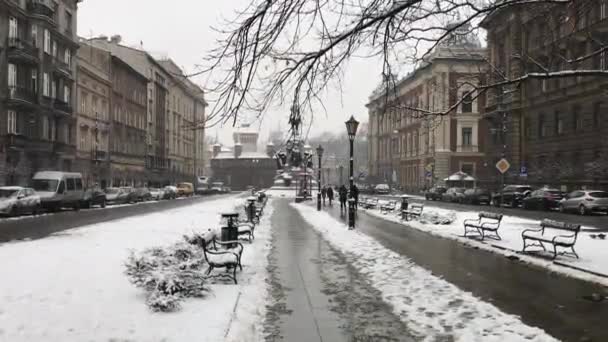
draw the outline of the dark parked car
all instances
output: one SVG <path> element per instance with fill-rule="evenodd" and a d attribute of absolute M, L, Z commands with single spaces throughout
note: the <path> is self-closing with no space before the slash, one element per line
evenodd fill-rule
<path fill-rule="evenodd" d="M 525 197 L 533 191 L 532 187 L 525 185 L 509 185 L 504 188 L 502 192 L 497 192 L 492 195 L 492 201 L 495 206 L 507 205 L 513 207 L 517 207 L 521 206 Z M 503 201 L 504 199 L 504 203 L 500 203 Z"/>
<path fill-rule="evenodd" d="M 470 204 L 480 204 L 484 203 L 486 204 L 490 204 L 491 198 L 491 193 L 489 190 L 481 188 L 476 188 L 470 189 L 465 190 L 464 195 L 463 202 Z"/>
<path fill-rule="evenodd" d="M 440 200 L 442 199 L 442 195 L 447 191 L 447 188 L 439 186 L 430 189 L 425 195 L 426 200 Z"/>
<path fill-rule="evenodd" d="M 105 208 L 107 203 L 106 198 L 106 193 L 98 187 L 93 189 L 89 189 L 85 191 L 82 206 L 84 208 L 90 208 L 97 205 L 101 207 L 101 208 Z"/>
<path fill-rule="evenodd" d="M 134 190 L 136 202 L 141 202 L 148 201 L 152 200 L 152 195 L 149 189 L 148 188 L 142 187 L 143 188 L 138 188 Z"/>
<path fill-rule="evenodd" d="M 452 202 L 457 202 L 462 203 L 464 199 L 464 193 L 466 189 L 464 188 L 452 187 L 454 188 L 448 188 L 446 192 L 442 194 L 442 199 L 443 201 Z"/>
<path fill-rule="evenodd" d="M 541 190 L 532 191 L 529 196 L 525 197 L 522 202 L 522 206 L 524 209 L 537 210 L 548 210 L 555 209 L 559 208 L 560 201 L 562 200 L 563 196 L 562 191 L 555 189 L 539 189 Z"/>
<path fill-rule="evenodd" d="M 129 198 L 129 193 L 125 191 L 121 188 L 108 188 L 105 190 L 106 196 L 106 203 L 109 204 L 124 204 L 128 202 Z"/>

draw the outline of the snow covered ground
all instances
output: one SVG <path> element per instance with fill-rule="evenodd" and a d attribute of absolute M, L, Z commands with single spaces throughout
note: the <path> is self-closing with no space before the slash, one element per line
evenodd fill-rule
<path fill-rule="evenodd" d="M 452 211 L 456 216 L 456 220 L 448 225 L 441 225 L 427 224 L 416 221 L 410 221 L 406 223 L 410 227 L 431 233 L 435 235 L 457 240 L 463 243 L 506 255 L 513 255 L 517 252 L 522 250 L 523 244 L 521 234 L 524 229 L 538 229 L 543 214 L 539 214 L 539 220 L 534 220 L 512 216 L 504 216 L 499 231 L 502 241 L 487 240 L 483 242 L 464 237 L 463 223 L 464 219 L 476 219 L 479 212 L 454 211 L 426 205 L 423 211 L 428 212 L 432 211 L 444 216 Z M 580 231 L 575 247 L 580 259 L 564 256 L 558 256 L 557 262 L 602 274 L 608 275 L 608 240 L 592 239 L 590 235 L 595 233 L 587 231 Z M 522 261 L 541 266 L 566 275 L 608 285 L 608 278 L 595 275 L 556 264 L 547 259 L 518 253 L 517 255 Z M 394 222 L 403 223 L 396 213 L 386 214 L 381 214 L 379 210 L 366 210 L 366 213 Z"/>
<path fill-rule="evenodd" d="M 22 242 L 13 242 L 0 245 L 0 272 L 3 276 L 0 282 L 0 341 L 240 341 L 257 341 L 261 333 L 256 329 L 265 309 L 267 255 L 270 249 L 270 218 L 272 206 L 266 209 L 253 244 L 244 243 L 243 272 L 236 273 L 240 284 L 210 284 L 211 292 L 207 298 L 184 300 L 181 311 L 173 313 L 154 313 L 146 306 L 144 291 L 132 285 L 124 274 L 124 262 L 131 249 L 140 250 L 149 247 L 169 245 L 182 238 L 182 234 L 218 226 L 221 211 L 233 211 L 235 204 L 241 205 L 243 198 L 229 197 L 151 214 L 118 220 L 65 231 L 44 239 Z"/>
<path fill-rule="evenodd" d="M 334 246 L 347 255 L 348 260 L 353 260 L 353 266 L 370 280 L 371 284 L 381 292 L 384 300 L 392 305 L 395 313 L 405 322 L 415 335 L 424 341 L 437 341 L 441 340 L 463 342 L 524 341 L 557 341 L 542 330 L 525 325 L 518 317 L 504 313 L 494 306 L 481 300 L 438 277 L 404 257 L 387 249 L 374 239 L 358 231 L 349 231 L 345 225 L 324 212 L 318 213 L 314 207 L 303 204 L 292 204 L 301 212 L 302 216 Z"/>

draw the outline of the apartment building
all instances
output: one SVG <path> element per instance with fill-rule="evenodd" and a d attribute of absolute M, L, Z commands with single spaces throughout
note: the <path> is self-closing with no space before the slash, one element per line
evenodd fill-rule
<path fill-rule="evenodd" d="M 372 94 L 368 103 L 369 119 L 368 140 L 369 170 L 371 177 L 411 191 L 416 191 L 441 183 L 450 175 L 462 170 L 481 181 L 487 169 L 483 164 L 483 155 L 482 151 L 484 126 L 480 114 L 484 107 L 484 98 L 473 92 L 473 85 L 482 84 L 486 70 L 484 59 L 485 52 L 476 36 L 470 33 L 470 27 L 463 27 L 447 38 L 437 47 L 423 64 L 398 82 L 395 89 L 387 92 L 381 87 Z M 427 115 L 423 112 L 444 113 L 440 115 Z M 456 110 L 448 110 L 458 103 Z"/>
<path fill-rule="evenodd" d="M 76 67 L 74 62 L 78 45 L 76 34 L 78 0 L 36 0 L 24 1 L 12 0 L 0 2 L 0 42 L 1 48 L 0 68 L 6 71 L 0 83 L 0 95 L 3 99 L 0 104 L 0 184 L 13 184 L 24 185 L 28 183 L 34 173 L 41 170 L 72 170 L 76 152 L 76 117 L 74 113 L 74 88 Z"/>

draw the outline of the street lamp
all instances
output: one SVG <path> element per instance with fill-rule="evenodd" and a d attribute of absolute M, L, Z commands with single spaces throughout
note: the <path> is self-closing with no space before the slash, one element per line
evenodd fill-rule
<path fill-rule="evenodd" d="M 393 188 L 393 175 L 395 174 L 394 163 L 394 158 L 393 154 L 395 151 L 395 136 L 398 136 L 399 132 L 398 130 L 394 130 L 391 139 L 390 146 L 391 148 L 389 156 L 390 156 L 391 173 L 389 177 L 389 190 L 392 194 Z"/>
<path fill-rule="evenodd" d="M 350 152 L 349 154 L 350 158 L 349 163 L 350 186 L 349 205 L 349 220 L 348 218 L 349 229 L 355 229 L 355 202 L 353 190 L 354 188 L 354 159 L 353 157 L 354 141 L 357 131 L 359 123 L 352 115 L 351 118 L 347 121 L 345 123 L 347 130 L 350 148 Z"/>
<path fill-rule="evenodd" d="M 321 164 L 322 156 L 324 151 L 323 146 L 319 145 L 316 150 L 317 151 L 318 161 L 318 184 L 317 205 L 317 210 L 320 211 L 321 209 Z"/>

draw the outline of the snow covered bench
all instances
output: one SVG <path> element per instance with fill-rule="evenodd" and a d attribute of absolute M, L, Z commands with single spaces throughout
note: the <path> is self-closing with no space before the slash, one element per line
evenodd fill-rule
<path fill-rule="evenodd" d="M 209 277 L 227 277 L 233 280 L 235 284 L 237 284 L 236 273 L 237 268 L 242 269 L 241 258 L 243 250 L 243 245 L 238 241 L 218 241 L 216 236 L 213 232 L 199 238 L 199 245 L 203 248 L 205 260 L 209 266 L 205 274 L 209 276 L 214 269 L 219 268 L 224 268 L 227 272 Z M 232 248 L 225 248 L 229 245 L 237 246 Z M 231 269 L 233 273 L 229 273 Z"/>
<path fill-rule="evenodd" d="M 471 235 L 472 232 L 474 236 L 479 236 L 482 241 L 486 237 L 497 240 L 502 240 L 498 232 L 503 216 L 502 214 L 486 212 L 480 212 L 478 215 L 478 219 L 468 219 L 464 221 L 464 237 L 472 236 Z M 489 235 L 486 235 L 486 232 L 493 233 Z"/>
<path fill-rule="evenodd" d="M 255 224 L 254 223 L 246 222 L 239 222 L 238 227 L 238 234 L 239 238 L 242 235 L 247 235 L 248 240 L 250 243 L 255 239 L 254 232 L 255 228 Z"/>
<path fill-rule="evenodd" d="M 562 222 L 546 219 L 541 221 L 539 229 L 527 229 L 522 232 L 523 246 L 523 252 L 526 252 L 526 249 L 530 247 L 539 247 L 546 252 L 545 243 L 553 244 L 553 259 L 557 258 L 557 254 L 570 255 L 579 258 L 573 246 L 576 244 L 578 234 L 581 229 L 581 225 Z M 557 251 L 557 246 L 572 250 L 572 253 L 566 250 L 559 253 Z M 529 239 L 532 243 L 526 243 Z"/>
<path fill-rule="evenodd" d="M 372 209 L 377 207 L 379 200 L 376 198 L 372 199 L 368 199 L 366 203 L 363 206 L 364 209 Z"/>
<path fill-rule="evenodd" d="M 397 202 L 395 201 L 388 201 L 380 206 L 380 212 L 383 213 L 387 213 L 391 212 L 395 210 L 397 206 Z"/>
<path fill-rule="evenodd" d="M 401 210 L 401 219 L 407 221 L 408 221 L 414 218 L 418 218 L 419 219 L 422 214 L 424 208 L 424 204 L 414 203 L 409 206 L 408 209 Z"/>

